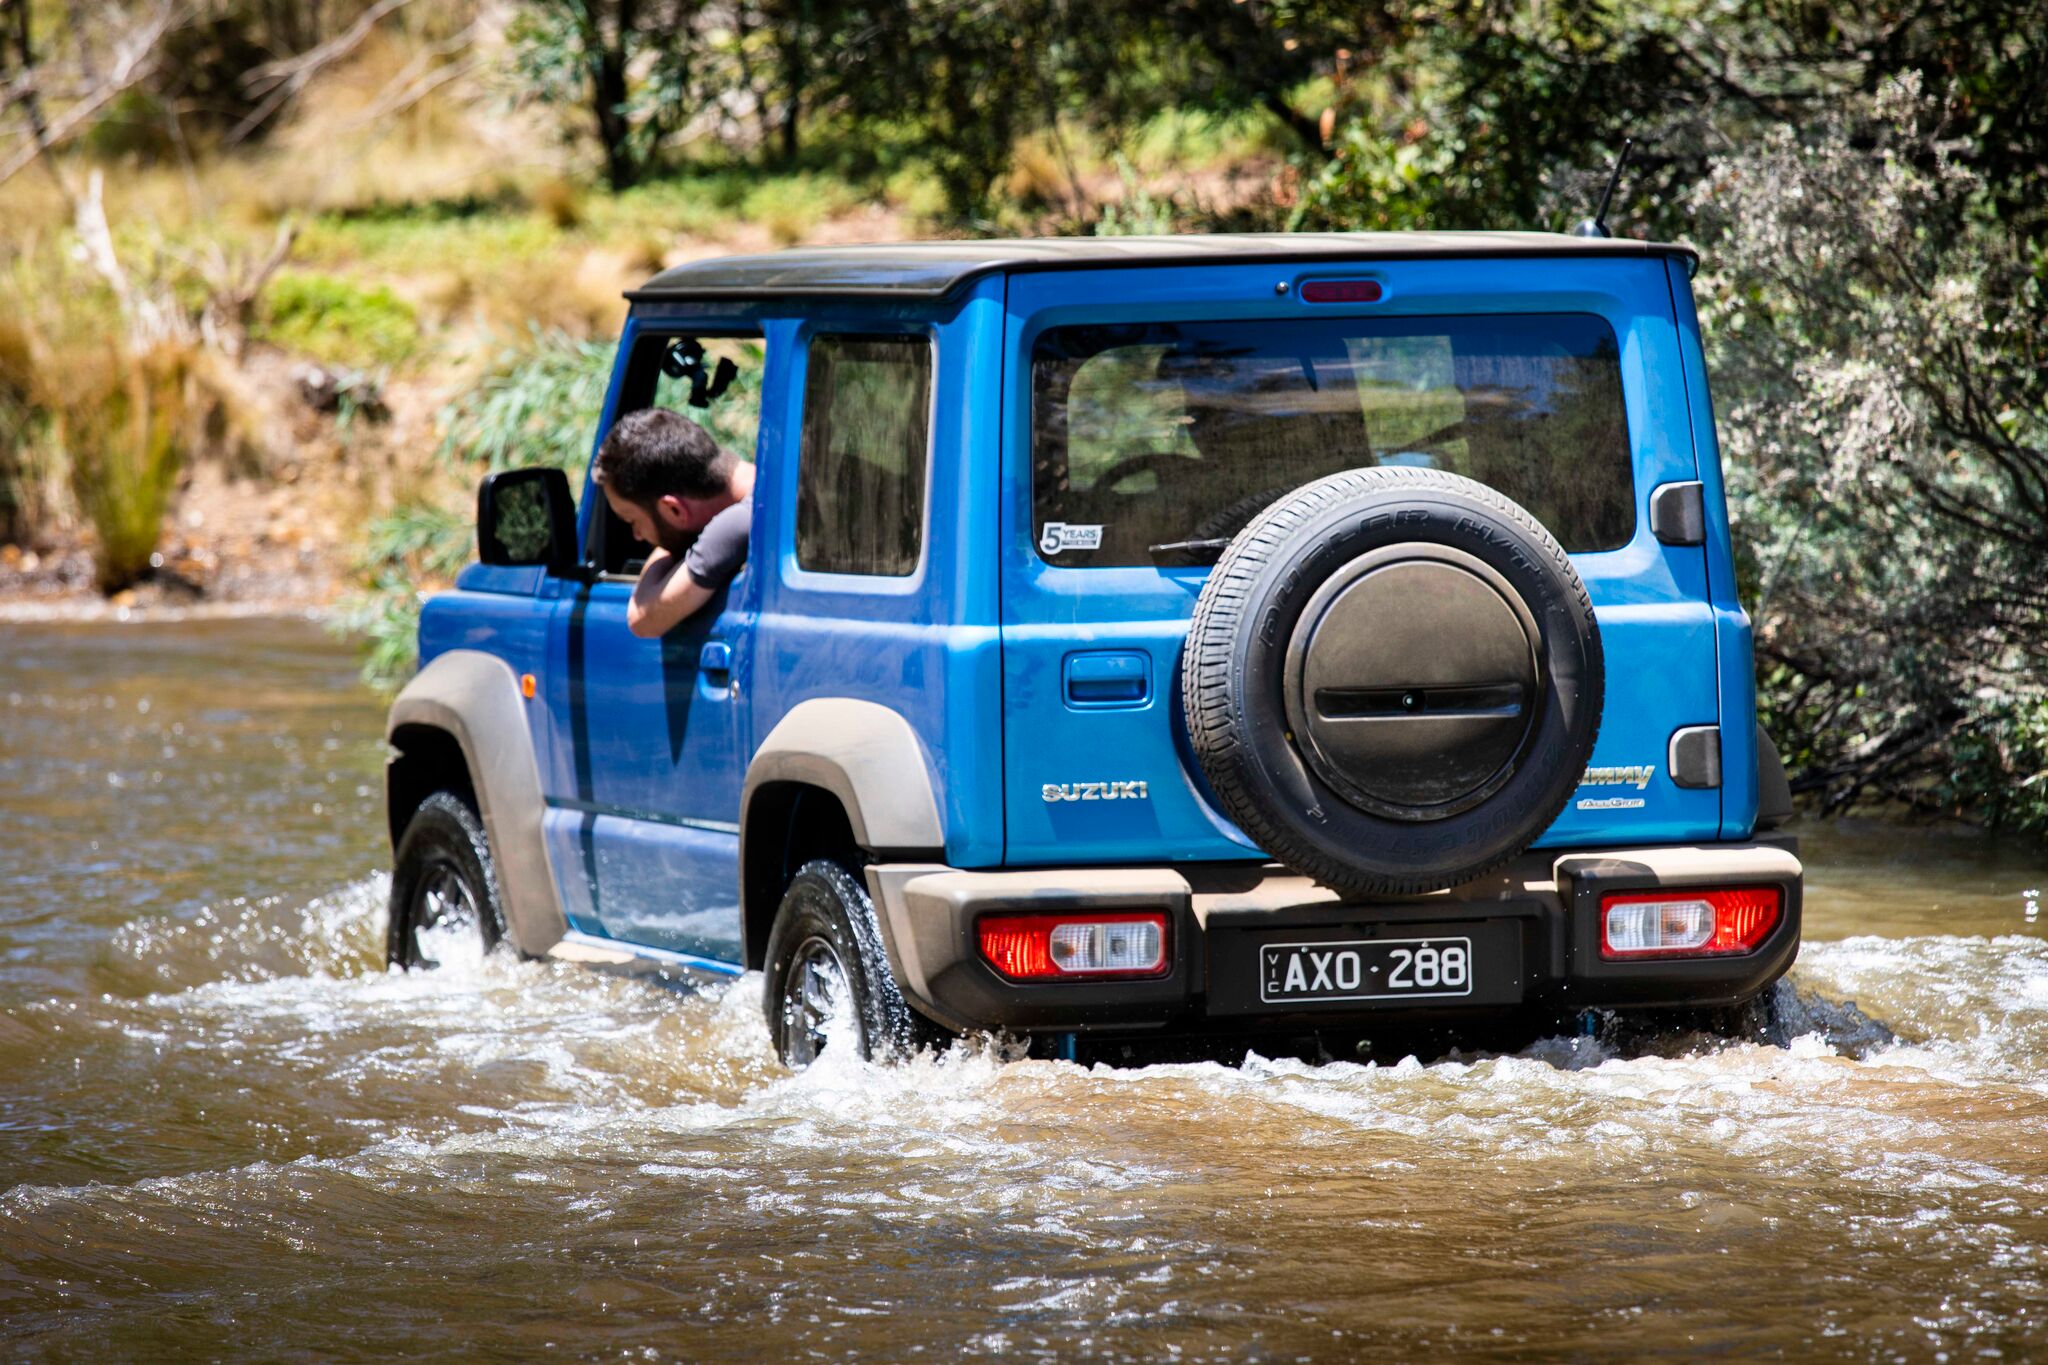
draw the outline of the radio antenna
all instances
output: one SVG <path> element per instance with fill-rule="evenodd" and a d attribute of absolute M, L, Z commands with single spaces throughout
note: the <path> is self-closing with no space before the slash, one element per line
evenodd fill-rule
<path fill-rule="evenodd" d="M 1594 216 L 1577 224 L 1573 230 L 1573 235 L 1582 237 L 1605 238 L 1612 236 L 1606 224 L 1606 217 L 1633 144 L 1633 137 L 1625 137 Z"/>

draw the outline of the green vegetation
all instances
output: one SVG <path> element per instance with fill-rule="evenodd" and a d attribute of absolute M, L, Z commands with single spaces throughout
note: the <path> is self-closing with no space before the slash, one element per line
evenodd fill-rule
<path fill-rule="evenodd" d="M 0 543 L 17 543 L 27 535 L 36 518 L 32 465 L 35 453 L 41 446 L 42 417 L 33 401 L 34 368 L 28 335 L 18 320 L 0 321 Z"/>
<path fill-rule="evenodd" d="M 178 337 L 201 339 L 205 373 L 227 374 L 243 336 L 347 367 L 374 367 L 439 423 L 401 452 L 354 418 L 341 435 L 352 458 L 386 458 L 395 472 L 365 519 L 361 611 L 386 676 L 406 665 L 414 590 L 443 580 L 467 554 L 473 480 L 488 468 L 585 459 L 625 288 L 669 260 L 795 241 L 996 230 L 1124 233 L 1216 229 L 1565 228 L 1588 214 L 1625 137 L 1636 146 L 1610 218 L 1617 232 L 1693 242 L 1766 716 L 1805 790 L 1831 808 L 1886 799 L 2048 830 L 2048 171 L 2048 0 L 1967 0 L 1905 10 L 1868 0 L 1652 0 L 1640 5 L 1329 4 L 1319 0 L 1109 0 L 1105 3 L 805 0 L 512 0 L 502 30 L 471 0 L 278 8 L 226 0 L 156 36 L 163 60 L 111 95 L 91 85 L 156 11 L 120 4 L 89 25 L 57 6 L 0 0 L 22 35 L 0 58 L 0 90 L 75 141 L 0 186 L 0 529 L 13 540 L 89 511 L 36 357 L 95 335 L 143 336 L 152 298 L 174 300 Z M 108 248 L 127 265 L 129 295 L 72 265 L 84 179 L 107 174 Z M 282 271 L 253 270 L 281 220 L 299 228 Z M 227 382 L 192 390 L 217 420 Z"/>
<path fill-rule="evenodd" d="M 449 467 L 480 474 L 517 466 L 548 464 L 578 473 L 589 456 L 611 369 L 615 346 L 608 342 L 579 340 L 560 332 L 534 332 L 527 347 L 503 351 L 492 371 L 443 411 L 440 457 Z"/>
<path fill-rule="evenodd" d="M 333 276 L 297 272 L 280 275 L 269 287 L 253 337 L 328 362 L 353 366 L 390 365 L 406 359 L 420 342 L 416 311 L 384 285 L 364 287 Z"/>
<path fill-rule="evenodd" d="M 2048 834 L 2048 590 L 2048 355 L 2048 109 L 2037 96 L 2048 5 L 1979 0 L 1921 12 L 1861 4 L 1721 7 L 1664 0 L 1651 6 L 1448 10 L 1430 27 L 1395 25 L 1373 67 L 1338 71 L 1331 156 L 1311 166 L 1289 220 L 1294 227 L 1564 227 L 1587 215 L 1624 136 L 1638 144 L 1611 218 L 1620 232 L 1695 242 L 1703 257 L 1697 281 L 1748 602 L 1756 618 L 1763 712 L 1804 790 L 1830 810 L 1883 799 Z"/>

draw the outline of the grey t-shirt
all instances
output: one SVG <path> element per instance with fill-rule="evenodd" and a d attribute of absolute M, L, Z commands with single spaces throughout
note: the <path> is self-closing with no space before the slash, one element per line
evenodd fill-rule
<path fill-rule="evenodd" d="M 697 585 L 715 592 L 730 583 L 744 565 L 749 549 L 752 513 L 752 501 L 750 496 L 712 516 L 686 554 L 683 566 Z"/>

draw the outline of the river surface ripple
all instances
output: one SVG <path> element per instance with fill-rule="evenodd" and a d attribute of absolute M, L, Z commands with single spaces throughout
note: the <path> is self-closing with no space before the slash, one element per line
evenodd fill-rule
<path fill-rule="evenodd" d="M 1516 1055 L 1313 1066 L 1285 1059 L 1116 1068 L 1004 1059 L 983 1047 L 880 1070 L 835 1057 L 799 1076 L 772 1061 L 751 982 L 699 995 L 555 964 L 473 959 L 432 975 L 383 971 L 380 704 L 354 685 L 351 654 L 306 621 L 246 620 L 88 628 L 0 626 L 0 1348 L 9 1358 L 511 1356 L 665 1359 L 968 1357 L 1269 1360 L 1348 1357 L 2018 1359 L 2048 1355 L 2048 943 L 2039 915 L 2048 859 L 1965 834 L 1847 825 L 1807 831 L 1808 939 L 1788 992 L 1803 1034 L 1789 1045 L 1626 1045 L 1609 1036 L 1547 1039 Z"/>

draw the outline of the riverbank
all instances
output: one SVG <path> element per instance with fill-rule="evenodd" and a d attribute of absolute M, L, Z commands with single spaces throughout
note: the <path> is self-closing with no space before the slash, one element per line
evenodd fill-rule
<path fill-rule="evenodd" d="M 169 516 L 151 569 L 139 582 L 110 595 L 97 588 L 91 538 L 75 530 L 45 537 L 40 548 L 0 545 L 0 620 L 128 619 L 137 613 L 297 613 L 332 608 L 347 590 L 351 572 L 350 536 L 360 530 L 344 526 L 347 486 L 316 488 L 311 481 L 267 487 L 254 481 L 229 481 L 206 469 L 194 488 L 180 495 Z"/>

